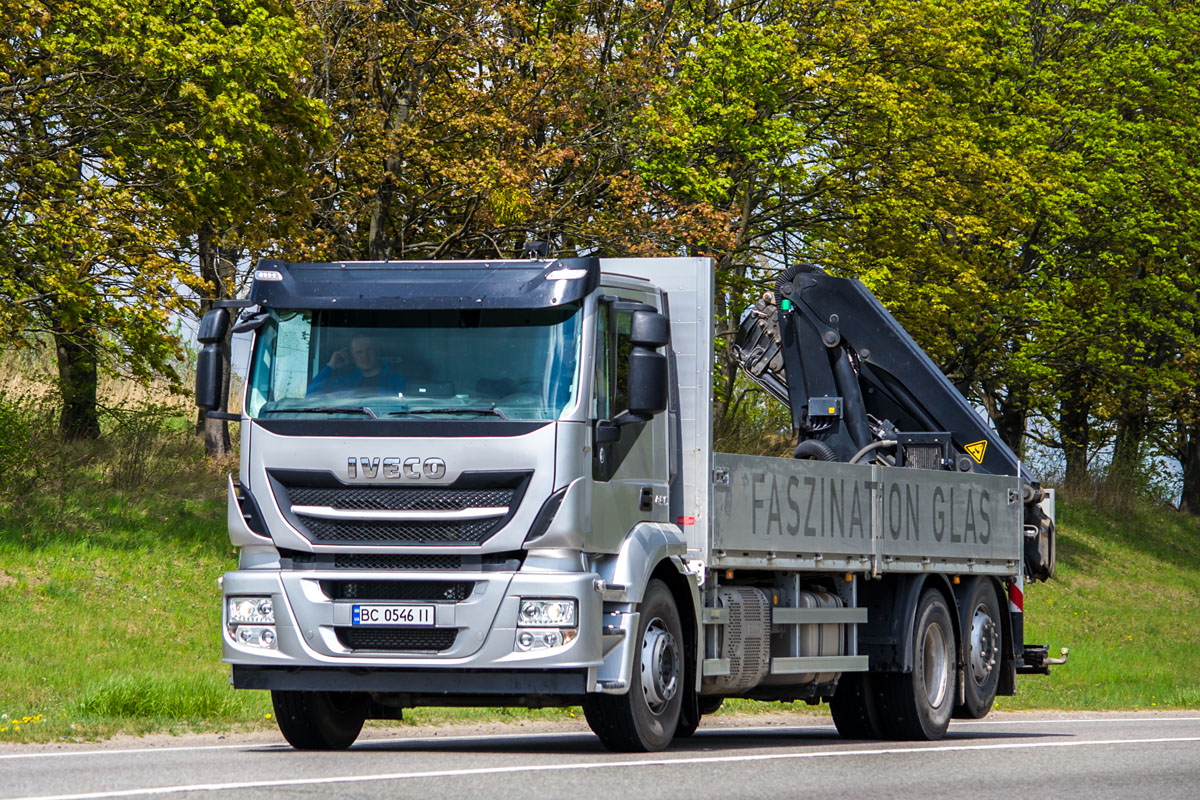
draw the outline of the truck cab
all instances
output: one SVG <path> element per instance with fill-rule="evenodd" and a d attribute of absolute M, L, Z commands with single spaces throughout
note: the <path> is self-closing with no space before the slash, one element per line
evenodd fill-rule
<path fill-rule="evenodd" d="M 261 261 L 236 330 L 254 335 L 243 400 L 240 475 L 229 478 L 229 530 L 239 553 L 239 568 L 224 575 L 224 660 L 231 665 L 235 687 L 273 690 L 282 726 L 294 699 L 303 701 L 291 715 L 297 741 L 333 744 L 321 714 L 306 710 L 316 697 L 336 698 L 348 718 L 398 716 L 404 707 L 433 703 L 540 705 L 583 702 L 589 694 L 625 693 L 632 680 L 638 604 L 651 572 L 664 570 L 695 628 L 696 579 L 682 562 L 688 546 L 677 522 L 682 510 L 678 402 L 663 291 L 645 278 L 602 273 L 598 258 L 481 262 L 295 264 Z M 685 643 L 680 630 L 677 642 L 661 638 L 659 659 L 675 659 L 681 682 Z M 212 356 L 201 356 L 201 373 L 211 376 Z"/>

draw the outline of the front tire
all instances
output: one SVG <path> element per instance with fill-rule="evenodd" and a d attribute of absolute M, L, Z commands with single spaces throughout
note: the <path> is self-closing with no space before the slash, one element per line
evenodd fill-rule
<path fill-rule="evenodd" d="M 937 740 L 945 735 L 955 703 L 956 652 L 955 633 L 950 610 L 944 597 L 935 589 L 926 589 L 917 606 L 914 628 L 913 669 L 908 673 L 887 674 L 884 678 L 880 705 L 882 734 L 890 739 Z"/>
<path fill-rule="evenodd" d="M 964 702 L 955 709 L 955 717 L 981 719 L 989 713 L 996 697 L 1002 665 L 1003 637 L 999 603 L 993 584 L 988 579 L 977 579 L 971 587 L 964 608 L 963 628 L 964 659 L 963 672 Z"/>
<path fill-rule="evenodd" d="M 638 607 L 640 615 L 637 636 L 633 644 L 637 647 L 631 684 L 627 693 L 622 695 L 594 694 L 584 699 L 583 708 L 588 724 L 608 749 L 620 752 L 651 752 L 665 749 L 670 743 L 679 725 L 685 692 L 684 641 L 679 613 L 672 595 L 664 583 L 656 579 L 648 584 L 643 600 Z"/>
<path fill-rule="evenodd" d="M 278 726 L 285 739 L 297 750 L 339 750 L 348 748 L 361 732 L 367 713 L 367 699 L 365 695 L 349 692 L 317 692 L 272 690 L 272 701 Z"/>

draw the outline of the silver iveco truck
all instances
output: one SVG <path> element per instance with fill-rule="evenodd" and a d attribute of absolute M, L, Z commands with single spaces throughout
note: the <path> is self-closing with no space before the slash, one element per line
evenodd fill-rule
<path fill-rule="evenodd" d="M 839 732 L 853 738 L 939 738 L 953 716 L 982 717 L 1022 672 L 1044 672 L 1057 660 L 1023 641 L 1022 589 L 1054 571 L 1053 497 L 1025 474 L 1009 449 L 861 284 L 803 264 L 788 268 L 746 317 L 732 350 L 748 376 L 792 410 L 794 459 L 713 453 L 714 279 L 710 260 L 534 258 L 522 260 L 417 262 L 259 263 L 248 299 L 218 303 L 201 324 L 196 401 L 212 417 L 241 420 L 240 473 L 228 483 L 228 529 L 240 563 L 223 577 L 223 651 L 236 688 L 270 690 L 282 734 L 296 748 L 347 748 L 368 718 L 399 719 L 405 707 L 582 705 L 591 728 L 613 750 L 657 750 L 690 733 L 728 697 L 829 703 Z M 240 417 L 224 412 L 222 362 L 231 326 L 254 339 Z"/>

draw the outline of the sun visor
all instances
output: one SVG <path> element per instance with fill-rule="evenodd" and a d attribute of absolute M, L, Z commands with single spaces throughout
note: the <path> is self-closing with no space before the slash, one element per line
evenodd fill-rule
<path fill-rule="evenodd" d="M 482 309 L 517 309 L 548 308 L 580 300 L 598 287 L 600 271 L 598 257 L 539 260 L 338 262 L 320 263 L 292 263 L 263 258 L 254 271 L 250 299 L 262 307 L 282 309 L 369 309 L 428 310 L 473 308 Z"/>

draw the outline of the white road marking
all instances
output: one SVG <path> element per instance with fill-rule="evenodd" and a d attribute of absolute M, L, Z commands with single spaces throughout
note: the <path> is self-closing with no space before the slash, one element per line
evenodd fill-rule
<path fill-rule="evenodd" d="M 726 756 L 663 758 L 637 760 L 525 765 L 417 772 L 267 780 L 135 788 L 111 791 L 20 797 L 11 800 L 102 800 L 106 798 L 151 796 L 191 792 L 222 791 L 408 780 L 578 770 L 602 770 L 631 767 L 773 761 L 782 760 L 872 756 L 899 754 L 1031 749 L 1037 748 L 1179 743 L 1200 742 L 1200 737 L 1164 737 L 1154 738 L 1057 742 L 1030 742 L 970 745 L 940 745 L 828 751 L 814 751 Z"/>
<path fill-rule="evenodd" d="M 30 753 L 1 754 L 0 760 L 40 758 L 56 758 L 76 756 L 124 755 L 135 754 L 149 754 L 212 750 L 245 749 L 260 747 L 275 749 L 289 749 L 288 745 L 269 743 L 255 744 L 251 742 L 241 744 L 215 745 L 199 745 L 88 750 L 45 751 Z"/>
<path fill-rule="evenodd" d="M 1019 719 L 991 720 L 987 719 L 979 720 L 953 720 L 950 726 L 955 727 L 966 725 L 1004 725 L 1027 724 L 1067 724 L 1100 723 L 1159 722 L 1200 721 L 1200 717 L 1177 717 L 1162 716 L 1147 718 L 1106 718 L 1102 717 L 1092 718 L 1032 719 L 1023 720 Z"/>
<path fill-rule="evenodd" d="M 265 742 L 219 745 L 197 745 L 112 749 L 48 751 L 0 754 L 0 760 L 118 755 L 156 754 L 195 751 L 241 749 L 290 750 L 290 745 Z M 475 740 L 493 742 L 498 738 L 528 739 L 557 738 L 574 735 L 591 736 L 588 731 L 552 732 L 535 732 L 523 733 L 515 731 L 499 734 L 469 734 L 444 736 L 362 738 L 356 743 L 361 751 L 365 745 L 416 743 L 432 743 Z M 1157 716 L 1148 718 L 1082 718 L 994 720 L 953 720 L 951 729 L 969 725 L 1127 723 L 1200 722 L 1200 717 L 1179 717 Z M 791 726 L 764 726 L 750 726 L 699 728 L 700 735 L 718 735 L 722 733 L 773 732 L 782 734 L 792 732 L 837 732 L 833 725 Z"/>

